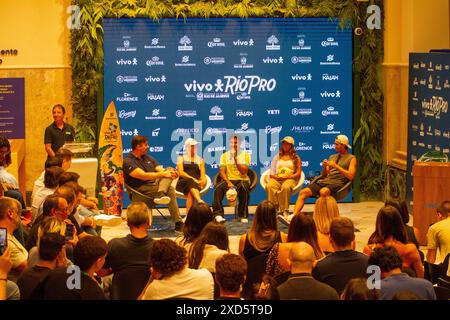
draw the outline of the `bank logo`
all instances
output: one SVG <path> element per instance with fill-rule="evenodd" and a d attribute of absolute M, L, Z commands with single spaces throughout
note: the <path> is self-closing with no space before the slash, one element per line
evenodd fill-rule
<path fill-rule="evenodd" d="M 293 126 L 290 131 L 296 133 L 310 133 L 314 131 L 315 127 L 313 126 Z"/>
<path fill-rule="evenodd" d="M 151 76 L 145 77 L 145 81 L 148 82 L 156 82 L 160 83 L 158 82 L 165 83 L 166 81 L 166 76 L 164 75 L 162 75 L 158 77 L 154 76 L 156 77 L 154 77 L 150 75 Z"/>
<path fill-rule="evenodd" d="M 295 150 L 298 151 L 312 151 L 312 146 L 308 145 L 307 144 L 303 142 L 299 142 L 297 147 L 296 145 Z"/>
<path fill-rule="evenodd" d="M 312 109 L 310 108 L 295 108 L 291 109 L 291 114 L 294 116 L 303 115 L 301 116 L 311 115 L 312 113 Z"/>
<path fill-rule="evenodd" d="M 273 127 L 269 125 L 265 127 L 265 133 L 268 134 L 280 133 L 281 132 L 283 127 L 281 126 L 277 126 Z"/>
<path fill-rule="evenodd" d="M 151 116 L 145 116 L 145 120 L 164 120 L 168 118 L 165 116 L 161 116 L 160 113 L 160 109 L 153 109 L 152 112 Z"/>
<path fill-rule="evenodd" d="M 305 57 L 299 56 L 294 56 L 290 58 L 292 59 L 291 60 L 292 64 L 296 64 L 299 63 L 304 64 L 308 64 L 312 62 L 312 57 L 308 56 L 303 56 Z"/>
<path fill-rule="evenodd" d="M 254 46 L 254 41 L 251 37 L 249 40 L 240 40 L 240 39 L 233 41 L 233 45 L 236 46 Z"/>
<path fill-rule="evenodd" d="M 178 51 L 192 51 L 193 49 L 194 48 L 190 45 L 191 43 L 191 41 L 189 37 L 185 35 L 179 40 L 179 43 L 182 45 L 178 46 Z"/>
<path fill-rule="evenodd" d="M 160 128 L 157 128 L 151 131 L 153 132 L 151 133 L 152 137 L 157 137 L 159 136 Z"/>
<path fill-rule="evenodd" d="M 327 125 L 326 131 L 320 131 L 320 134 L 331 134 L 336 135 L 341 133 L 340 131 L 336 130 L 335 129 L 335 124 L 333 123 L 331 123 Z"/>
<path fill-rule="evenodd" d="M 329 142 L 324 142 L 322 146 L 322 149 L 325 150 L 333 150 L 335 149 L 335 145 L 333 144 L 327 143 Z"/>
<path fill-rule="evenodd" d="M 147 96 L 147 101 L 164 101 L 165 97 L 165 95 L 160 94 L 148 93 Z"/>
<path fill-rule="evenodd" d="M 136 129 L 131 130 L 129 131 L 122 129 L 121 132 L 121 136 L 135 136 L 139 135 L 139 131 Z"/>
<path fill-rule="evenodd" d="M 234 66 L 233 67 L 237 69 L 248 69 L 253 68 L 253 64 L 248 64 L 247 61 L 247 53 L 241 53 L 240 56 L 240 63 L 238 64 L 234 64 Z"/>
<path fill-rule="evenodd" d="M 271 35 L 267 40 L 268 45 L 266 45 L 266 50 L 280 50 L 280 45 L 278 45 L 279 41 L 278 39 L 275 35 Z"/>
<path fill-rule="evenodd" d="M 280 109 L 267 109 L 268 116 L 269 115 L 280 115 Z"/>
<path fill-rule="evenodd" d="M 151 59 L 146 61 L 146 65 L 150 67 L 155 66 L 162 66 L 164 65 L 164 61 L 159 58 L 158 56 L 153 56 Z"/>
<path fill-rule="evenodd" d="M 292 80 L 295 81 L 312 81 L 312 75 L 313 74 L 309 73 L 305 75 L 299 75 L 298 73 L 296 74 L 291 76 Z"/>
<path fill-rule="evenodd" d="M 322 75 L 322 80 L 325 81 L 335 81 L 339 80 L 339 75 L 325 73 L 323 74 Z"/>
<path fill-rule="evenodd" d="M 214 41 L 209 41 L 207 45 L 209 48 L 222 47 L 222 48 L 225 47 L 225 43 L 220 40 L 222 39 L 217 37 L 212 40 Z"/>
<path fill-rule="evenodd" d="M 283 64 L 284 60 L 282 56 L 278 57 L 280 58 L 275 58 L 267 57 L 262 59 L 263 63 L 266 64 Z"/>
<path fill-rule="evenodd" d="M 321 44 L 322 47 L 337 46 L 335 47 L 339 46 L 339 45 L 338 41 L 334 41 L 336 40 L 332 37 L 328 37 L 327 40 L 322 41 Z"/>
<path fill-rule="evenodd" d="M 123 46 L 121 47 L 117 47 L 116 50 L 118 52 L 133 52 L 137 51 L 137 48 L 135 47 L 131 47 L 130 44 L 130 40 L 128 40 L 132 37 L 123 37 Z"/>
<path fill-rule="evenodd" d="M 235 130 L 235 133 L 251 133 L 249 132 L 253 133 L 256 132 L 254 129 L 250 128 L 249 123 L 242 123 L 240 127 L 240 128 Z"/>
<path fill-rule="evenodd" d="M 224 64 L 225 62 L 225 58 L 223 57 L 205 57 L 204 60 L 204 64 L 208 65 L 211 64 L 216 64 L 214 65 L 220 64 Z"/>
<path fill-rule="evenodd" d="M 177 110 L 176 113 L 176 117 L 180 117 L 178 118 L 185 117 L 193 117 L 197 116 L 197 111 L 195 110 Z"/>
<path fill-rule="evenodd" d="M 313 100 L 310 98 L 306 97 L 306 93 L 305 92 L 306 88 L 299 88 L 298 97 L 292 99 L 292 102 L 297 103 L 309 103 Z"/>
<path fill-rule="evenodd" d="M 213 114 L 209 116 L 209 120 L 217 121 L 222 120 L 224 120 L 224 116 L 222 114 L 221 116 L 222 110 L 219 106 L 214 106 L 210 109 L 210 113 Z"/>
<path fill-rule="evenodd" d="M 120 110 L 119 113 L 119 118 L 122 119 L 134 118 L 136 114 L 136 110 L 128 111 L 124 110 Z"/>
<path fill-rule="evenodd" d="M 253 117 L 253 111 L 249 111 L 240 109 L 238 110 L 236 110 L 236 117 Z"/>
<path fill-rule="evenodd" d="M 119 102 L 138 102 L 138 97 L 134 97 L 131 93 L 127 93 L 125 92 L 122 97 L 116 97 L 116 101 Z"/>
<path fill-rule="evenodd" d="M 328 55 L 327 56 L 326 61 L 322 61 L 321 60 L 320 65 L 340 65 L 340 62 L 336 61 L 335 60 L 334 54 L 330 54 Z"/>
<path fill-rule="evenodd" d="M 292 50 L 311 50 L 311 46 L 306 46 L 305 43 L 305 37 L 304 35 L 300 35 L 299 34 L 298 39 L 299 37 L 297 45 L 293 45 L 292 48 Z"/>
<path fill-rule="evenodd" d="M 195 67 L 196 65 L 196 63 L 191 63 L 190 60 L 190 56 L 182 56 L 181 58 L 181 62 L 175 64 L 176 67 Z"/>
<path fill-rule="evenodd" d="M 150 45 L 144 45 L 144 49 L 164 49 L 167 47 L 164 45 L 160 45 L 159 42 L 159 38 L 152 38 L 151 43 Z"/>
<path fill-rule="evenodd" d="M 320 93 L 320 96 L 323 98 L 341 98 L 341 94 L 340 90 L 335 91 L 337 92 L 331 92 L 325 91 Z"/>
<path fill-rule="evenodd" d="M 327 116 L 339 116 L 339 111 L 335 110 L 336 109 L 332 106 L 327 107 L 324 111 L 323 109 L 321 113 L 322 115 L 322 116 L 326 117 Z"/>
<path fill-rule="evenodd" d="M 116 82 L 119 83 L 134 83 L 138 81 L 138 77 L 136 76 L 124 76 L 120 75 L 116 77 Z"/>
<path fill-rule="evenodd" d="M 116 64 L 122 66 L 124 65 L 129 66 L 136 66 L 138 65 L 138 61 L 137 58 L 129 59 L 126 60 L 122 58 L 120 60 L 116 60 Z"/>

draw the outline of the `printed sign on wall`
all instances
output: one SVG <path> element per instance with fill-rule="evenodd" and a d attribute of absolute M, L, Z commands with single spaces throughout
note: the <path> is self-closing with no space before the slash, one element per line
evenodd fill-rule
<path fill-rule="evenodd" d="M 24 78 L 0 78 L 0 135 L 1 135 L 9 139 L 25 139 L 25 107 L 24 103 L 25 99 L 24 92 Z"/>

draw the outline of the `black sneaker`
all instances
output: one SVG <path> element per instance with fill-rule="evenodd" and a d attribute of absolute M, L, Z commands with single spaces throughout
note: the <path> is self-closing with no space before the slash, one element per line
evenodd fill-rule
<path fill-rule="evenodd" d="M 177 232 L 182 232 L 184 227 L 184 223 L 181 221 L 179 221 L 175 223 L 175 229 L 173 229 Z"/>

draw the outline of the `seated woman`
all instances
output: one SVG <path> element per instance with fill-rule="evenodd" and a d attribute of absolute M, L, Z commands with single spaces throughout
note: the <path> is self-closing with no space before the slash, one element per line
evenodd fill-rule
<path fill-rule="evenodd" d="M 274 204 L 266 200 L 257 206 L 252 224 L 248 233 L 241 235 L 239 243 L 239 254 L 243 256 L 247 261 L 260 255 L 269 254 L 270 251 L 275 244 L 281 242 L 286 242 L 287 237 L 285 233 L 279 231 L 278 228 L 276 214 L 276 208 Z"/>
<path fill-rule="evenodd" d="M 376 221 L 376 228 L 374 232 L 370 237 L 366 246 L 363 248 L 363 253 L 370 256 L 374 249 L 378 247 L 391 246 L 395 247 L 402 258 L 403 264 L 403 270 L 420 278 L 424 278 L 424 270 L 418 250 L 413 243 L 408 243 L 406 232 L 401 216 L 397 209 L 391 206 L 385 206 L 379 210 Z"/>
<path fill-rule="evenodd" d="M 294 146 L 294 139 L 290 135 L 281 140 L 281 146 L 278 154 L 272 159 L 270 171 L 270 178 L 266 188 L 268 200 L 275 204 L 279 212 L 283 213 L 286 218 L 289 213 L 289 207 L 291 194 L 293 189 L 297 184 L 300 178 L 302 171 L 300 158 L 296 153 Z"/>
<path fill-rule="evenodd" d="M 58 179 L 62 172 L 63 172 L 62 168 L 55 166 L 45 169 L 44 180 L 44 188 L 39 189 L 34 196 L 32 200 L 32 208 L 31 206 L 32 214 L 32 222 L 34 222 L 38 215 L 39 209 L 42 205 L 46 197 L 54 193 L 58 185 Z"/>
<path fill-rule="evenodd" d="M 335 218 L 340 216 L 339 211 L 336 200 L 331 196 L 327 196 L 323 197 L 319 197 L 317 200 L 315 205 L 313 218 L 315 222 L 317 228 L 318 242 L 320 247 L 325 254 L 330 253 L 335 251 L 331 244 L 330 235 L 330 227 L 331 221 Z"/>
<path fill-rule="evenodd" d="M 215 274 L 216 260 L 229 252 L 229 241 L 227 229 L 224 225 L 213 221 L 208 223 L 203 229 L 200 235 L 193 243 L 188 252 L 189 268 L 196 269 L 200 269 L 204 268 L 209 270 L 211 272 Z"/>
<path fill-rule="evenodd" d="M 305 214 L 298 214 L 293 217 L 288 230 L 287 243 L 277 243 L 273 246 L 266 263 L 266 272 L 269 276 L 276 277 L 286 272 L 290 272 L 290 266 L 288 262 L 289 253 L 293 243 L 298 242 L 305 242 L 312 246 L 314 250 L 316 260 L 321 259 L 324 255 L 320 247 L 318 242 L 316 225 L 313 219 L 309 216 Z"/>
<path fill-rule="evenodd" d="M 406 224 L 409 222 L 409 213 L 406 201 L 404 200 L 400 202 L 392 200 L 388 200 L 386 201 L 385 202 L 385 206 L 392 206 L 398 210 L 400 214 L 406 230 L 407 238 L 408 242 L 413 242 L 416 246 L 418 250 L 419 248 L 419 244 L 417 239 L 421 238 L 420 237 L 419 230 L 415 227 L 413 227 Z"/>
<path fill-rule="evenodd" d="M 176 190 L 187 196 L 186 203 L 186 213 L 188 213 L 195 200 L 199 203 L 205 202 L 201 199 L 200 190 L 206 185 L 205 164 L 203 159 L 197 155 L 197 146 L 198 142 L 192 138 L 188 138 L 185 143 L 184 152 L 183 156 L 178 157 L 177 167 L 179 175 L 179 179 L 176 186 Z"/>

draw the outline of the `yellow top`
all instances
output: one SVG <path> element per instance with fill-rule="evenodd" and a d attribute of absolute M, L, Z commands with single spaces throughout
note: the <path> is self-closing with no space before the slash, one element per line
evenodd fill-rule
<path fill-rule="evenodd" d="M 230 151 L 223 153 L 220 160 L 220 166 L 221 168 L 225 167 L 226 169 L 227 176 L 229 180 L 249 180 L 249 178 L 246 174 L 245 176 L 241 174 L 236 165 L 233 157 Z M 237 160 L 238 164 L 244 165 L 248 167 L 250 164 L 250 156 L 246 151 L 241 151 L 238 153 Z"/>

